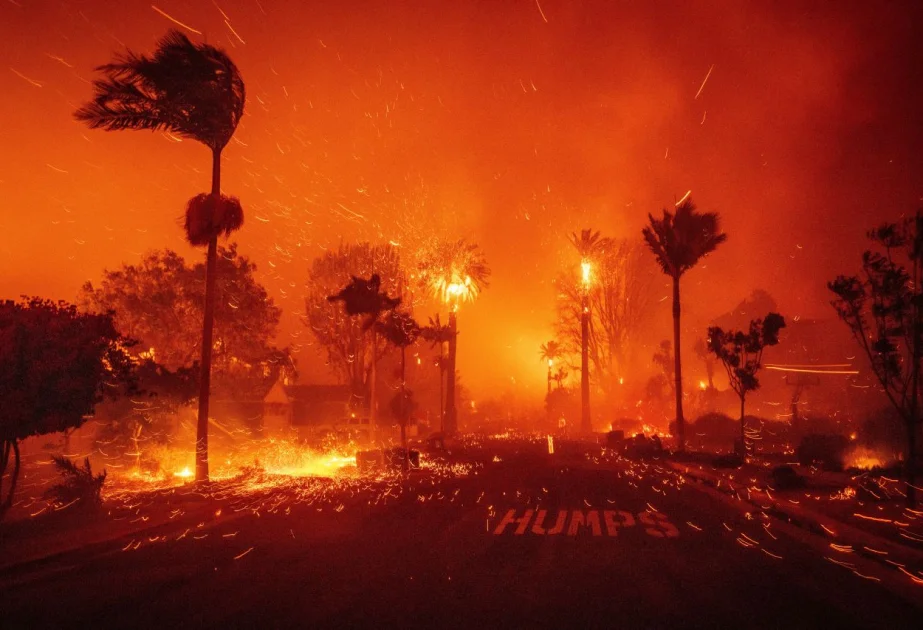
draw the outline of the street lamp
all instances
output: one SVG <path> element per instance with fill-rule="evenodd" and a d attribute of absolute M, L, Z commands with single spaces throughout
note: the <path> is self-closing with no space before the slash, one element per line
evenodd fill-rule
<path fill-rule="evenodd" d="M 581 411 L 581 429 L 583 433 L 589 435 L 592 431 L 592 426 L 590 416 L 588 361 L 588 342 L 590 309 L 589 300 L 589 290 L 591 283 L 591 263 L 585 259 L 581 263 L 582 280 L 581 313 L 581 398 L 582 402 Z"/>

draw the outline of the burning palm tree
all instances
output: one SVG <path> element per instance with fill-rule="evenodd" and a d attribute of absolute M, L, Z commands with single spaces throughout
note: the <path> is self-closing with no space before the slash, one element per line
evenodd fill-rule
<path fill-rule="evenodd" d="M 582 229 L 579 236 L 573 232 L 570 239 L 581 258 L 581 411 L 581 430 L 588 435 L 592 430 L 592 425 L 590 413 L 589 378 L 589 331 L 591 319 L 590 312 L 590 289 L 592 282 L 592 272 L 593 262 L 599 258 L 611 244 L 611 239 L 601 237 L 601 232 L 590 229 Z"/>
<path fill-rule="evenodd" d="M 554 361 L 563 355 L 563 347 L 556 340 L 552 340 L 540 346 L 540 360 L 547 363 L 547 392 L 550 396 L 551 391 L 552 371 Z"/>
<path fill-rule="evenodd" d="M 221 195 L 220 177 L 221 153 L 235 132 L 244 111 L 245 85 L 237 67 L 224 51 L 208 44 L 194 44 L 183 34 L 173 29 L 162 39 L 151 57 L 127 51 L 112 62 L 98 67 L 104 78 L 94 81 L 95 98 L 75 112 L 75 117 L 91 127 L 109 131 L 134 130 L 164 131 L 197 141 L 210 148 L 212 161 L 212 193 L 196 195 L 187 205 L 185 223 L 186 237 L 192 245 L 207 246 L 206 289 L 201 356 L 201 371 L 196 449 L 196 481 L 208 481 L 208 418 L 217 254 L 217 237 L 222 233 L 226 236 L 241 227 L 244 218 L 240 203 L 236 198 Z"/>
<path fill-rule="evenodd" d="M 457 420 L 455 400 L 457 328 L 457 312 L 461 303 L 475 300 L 483 289 L 488 286 L 488 279 L 491 272 L 484 255 L 476 244 L 461 239 L 456 241 L 441 241 L 421 255 L 420 272 L 421 280 L 431 293 L 449 307 L 449 346 L 447 371 L 446 404 L 444 423 L 444 429 L 447 434 L 454 434 L 457 429 Z"/>
<path fill-rule="evenodd" d="M 681 276 L 696 265 L 700 259 L 712 252 L 728 238 L 720 229 L 720 219 L 718 213 L 698 213 L 691 199 L 687 197 L 676 209 L 675 215 L 664 209 L 662 220 L 649 215 L 650 224 L 642 230 L 643 237 L 656 258 L 663 272 L 673 279 L 673 311 L 676 414 L 678 445 L 680 452 L 685 448 L 685 430 L 682 403 L 682 388 L 680 340 L 680 294 L 679 285 Z"/>

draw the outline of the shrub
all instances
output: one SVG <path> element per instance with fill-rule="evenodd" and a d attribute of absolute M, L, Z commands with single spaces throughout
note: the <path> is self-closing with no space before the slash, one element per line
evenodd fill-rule
<path fill-rule="evenodd" d="M 105 470 L 101 473 L 94 475 L 88 458 L 85 458 L 83 467 L 62 455 L 54 455 L 53 461 L 63 479 L 61 483 L 51 487 L 46 491 L 45 496 L 61 504 L 68 504 L 78 501 L 85 507 L 97 507 L 102 504 L 101 493 L 107 474 Z"/>
<path fill-rule="evenodd" d="M 718 468 L 740 468 L 743 464 L 743 460 L 739 454 L 727 454 L 716 457 L 712 462 L 713 467 Z"/>
<path fill-rule="evenodd" d="M 799 463 L 803 465 L 820 465 L 826 470 L 840 470 L 844 469 L 845 454 L 849 447 L 849 441 L 846 436 L 835 434 L 807 434 L 801 441 L 796 450 L 796 455 Z"/>
<path fill-rule="evenodd" d="M 785 490 L 801 488 L 806 485 L 805 479 L 795 471 L 795 469 L 788 465 L 782 465 L 774 468 L 771 473 L 774 488 L 778 490 Z"/>
<path fill-rule="evenodd" d="M 739 421 L 732 418 L 722 413 L 712 412 L 701 416 L 692 423 L 691 427 L 687 428 L 687 440 L 692 445 L 709 450 L 728 450 L 733 444 L 735 439 L 740 436 Z"/>

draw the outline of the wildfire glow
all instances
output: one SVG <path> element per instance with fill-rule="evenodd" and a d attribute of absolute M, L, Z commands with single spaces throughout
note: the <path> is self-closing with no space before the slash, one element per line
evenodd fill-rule
<path fill-rule="evenodd" d="M 589 287 L 591 280 L 591 270 L 592 266 L 590 262 L 586 260 L 581 262 L 582 279 L 582 283 L 585 288 Z"/>
<path fill-rule="evenodd" d="M 865 447 L 858 447 L 847 455 L 845 463 L 847 468 L 856 468 L 862 470 L 868 470 L 885 467 L 897 459 L 888 455 Z"/>

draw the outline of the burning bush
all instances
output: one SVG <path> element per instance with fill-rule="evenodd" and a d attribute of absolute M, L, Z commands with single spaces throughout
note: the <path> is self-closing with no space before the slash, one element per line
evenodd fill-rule
<path fill-rule="evenodd" d="M 101 492 L 107 476 L 107 471 L 94 475 L 91 469 L 89 458 L 85 458 L 83 467 L 62 455 L 54 455 L 53 461 L 64 481 L 48 489 L 45 494 L 46 498 L 51 499 L 57 503 L 66 505 L 78 502 L 85 507 L 97 507 L 102 504 Z"/>

